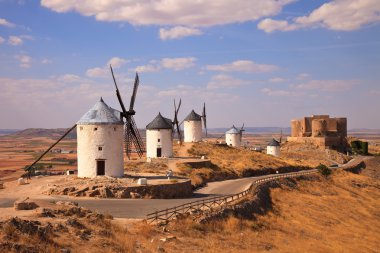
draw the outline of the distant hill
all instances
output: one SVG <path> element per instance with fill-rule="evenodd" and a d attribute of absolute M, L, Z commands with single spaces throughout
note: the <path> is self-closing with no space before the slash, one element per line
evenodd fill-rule
<path fill-rule="evenodd" d="M 7 135 L 20 131 L 20 129 L 0 129 L 0 136 L 3 135 Z"/>
<path fill-rule="evenodd" d="M 244 127 L 245 131 L 245 133 L 257 133 L 255 134 L 264 133 L 280 133 L 282 129 L 283 134 L 290 134 L 290 127 L 283 127 L 285 128 L 277 127 Z M 231 128 L 211 128 L 206 130 L 211 133 L 223 133 L 230 129 Z M 237 127 L 239 129 L 240 127 L 241 126 Z"/>
<path fill-rule="evenodd" d="M 9 136 L 20 137 L 43 137 L 58 138 L 62 136 L 68 129 L 68 128 L 47 129 L 39 128 L 29 128 L 23 130 L 11 133 Z M 76 131 L 74 130 L 65 138 L 76 138 Z"/>
<path fill-rule="evenodd" d="M 373 129 L 361 128 L 357 128 L 355 129 L 351 129 L 347 131 L 350 133 L 367 133 L 376 134 L 380 134 L 380 129 Z"/>

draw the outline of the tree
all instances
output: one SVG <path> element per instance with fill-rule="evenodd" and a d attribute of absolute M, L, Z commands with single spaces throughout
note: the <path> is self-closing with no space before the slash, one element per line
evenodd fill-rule
<path fill-rule="evenodd" d="M 319 164 L 316 168 L 321 175 L 327 178 L 328 176 L 332 174 L 332 170 L 325 165 L 323 164 Z"/>

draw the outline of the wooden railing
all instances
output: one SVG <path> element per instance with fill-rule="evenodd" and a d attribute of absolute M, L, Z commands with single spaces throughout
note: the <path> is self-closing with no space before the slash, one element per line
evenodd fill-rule
<path fill-rule="evenodd" d="M 166 223 L 171 220 L 177 218 L 186 214 L 192 214 L 199 213 L 205 210 L 210 210 L 223 207 L 232 202 L 240 199 L 244 197 L 255 189 L 259 185 L 265 182 L 283 178 L 289 178 L 312 174 L 317 172 L 316 168 L 311 170 L 303 171 L 265 176 L 264 178 L 254 179 L 250 186 L 245 190 L 236 194 L 217 196 L 203 199 L 187 203 L 173 207 L 147 214 L 146 221 L 149 223 L 159 223 L 163 222 Z"/>

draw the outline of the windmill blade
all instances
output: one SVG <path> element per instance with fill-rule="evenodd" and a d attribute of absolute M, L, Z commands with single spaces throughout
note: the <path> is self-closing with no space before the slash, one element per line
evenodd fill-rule
<path fill-rule="evenodd" d="M 137 91 L 139 84 L 139 77 L 137 71 L 136 73 L 135 80 L 133 90 L 133 92 L 131 97 L 129 110 L 132 111 L 133 111 L 133 109 L 136 97 Z"/>
<path fill-rule="evenodd" d="M 206 115 L 206 108 L 205 103 L 204 103 L 202 115 L 203 122 L 206 134 L 206 138 L 207 136 L 207 130 Z"/>
<path fill-rule="evenodd" d="M 125 152 L 129 160 L 130 160 L 131 147 L 130 130 L 129 125 L 127 121 L 127 119 L 124 126 L 124 138 L 125 148 Z"/>
<path fill-rule="evenodd" d="M 42 154 L 29 166 L 25 169 L 25 171 L 30 172 L 35 164 L 39 162 L 50 150 L 55 146 L 65 137 L 77 126 L 76 124 L 69 129 L 54 143 Z"/>
<path fill-rule="evenodd" d="M 126 137 L 127 135 L 126 142 L 126 147 L 128 147 L 127 152 L 128 159 L 130 159 L 130 156 L 132 144 L 136 150 L 136 151 L 141 159 L 144 152 L 145 152 L 144 148 L 144 144 L 135 122 L 132 116 L 130 114 L 126 119 Z"/>
<path fill-rule="evenodd" d="M 182 138 L 179 125 L 178 119 L 178 115 L 179 109 L 181 105 L 181 99 L 180 99 L 178 107 L 177 108 L 176 103 L 174 99 L 174 115 L 173 128 L 173 132 L 174 134 L 174 130 L 175 130 L 178 132 L 177 133 L 180 144 L 182 144 Z M 174 126 L 177 128 L 175 129 L 174 128 Z"/>
<path fill-rule="evenodd" d="M 116 94 L 121 107 L 124 114 L 126 113 L 126 110 L 120 94 L 116 81 L 113 71 L 112 67 L 110 64 L 110 68 L 113 79 L 116 89 Z"/>
<path fill-rule="evenodd" d="M 244 122 L 240 130 L 241 132 L 244 131 L 245 131 L 244 128 L 244 124 L 245 126 Z"/>

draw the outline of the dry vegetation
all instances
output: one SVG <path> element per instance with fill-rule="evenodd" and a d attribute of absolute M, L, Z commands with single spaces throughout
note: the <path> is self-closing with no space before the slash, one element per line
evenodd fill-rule
<path fill-rule="evenodd" d="M 189 218 L 170 223 L 167 227 L 154 227 L 141 222 L 124 224 L 111 222 L 110 218 L 75 207 L 65 208 L 70 211 L 46 211 L 31 221 L 10 220 L 1 222 L 0 236 L 1 240 L 0 248 L 2 252 L 61 252 L 61 249 L 69 249 L 73 252 L 268 252 L 378 252 L 380 236 L 380 202 L 380 184 L 378 180 L 380 172 L 380 157 L 366 162 L 366 168 L 359 174 L 338 170 L 329 178 L 317 176 L 303 180 L 284 181 L 279 187 L 270 190 L 271 208 L 268 212 L 262 215 L 255 214 L 255 219 L 251 220 L 230 217 L 225 220 L 218 220 L 202 224 L 193 221 Z M 39 229 L 29 230 L 26 223 L 35 224 Z M 54 214 L 55 218 L 45 217 Z"/>

